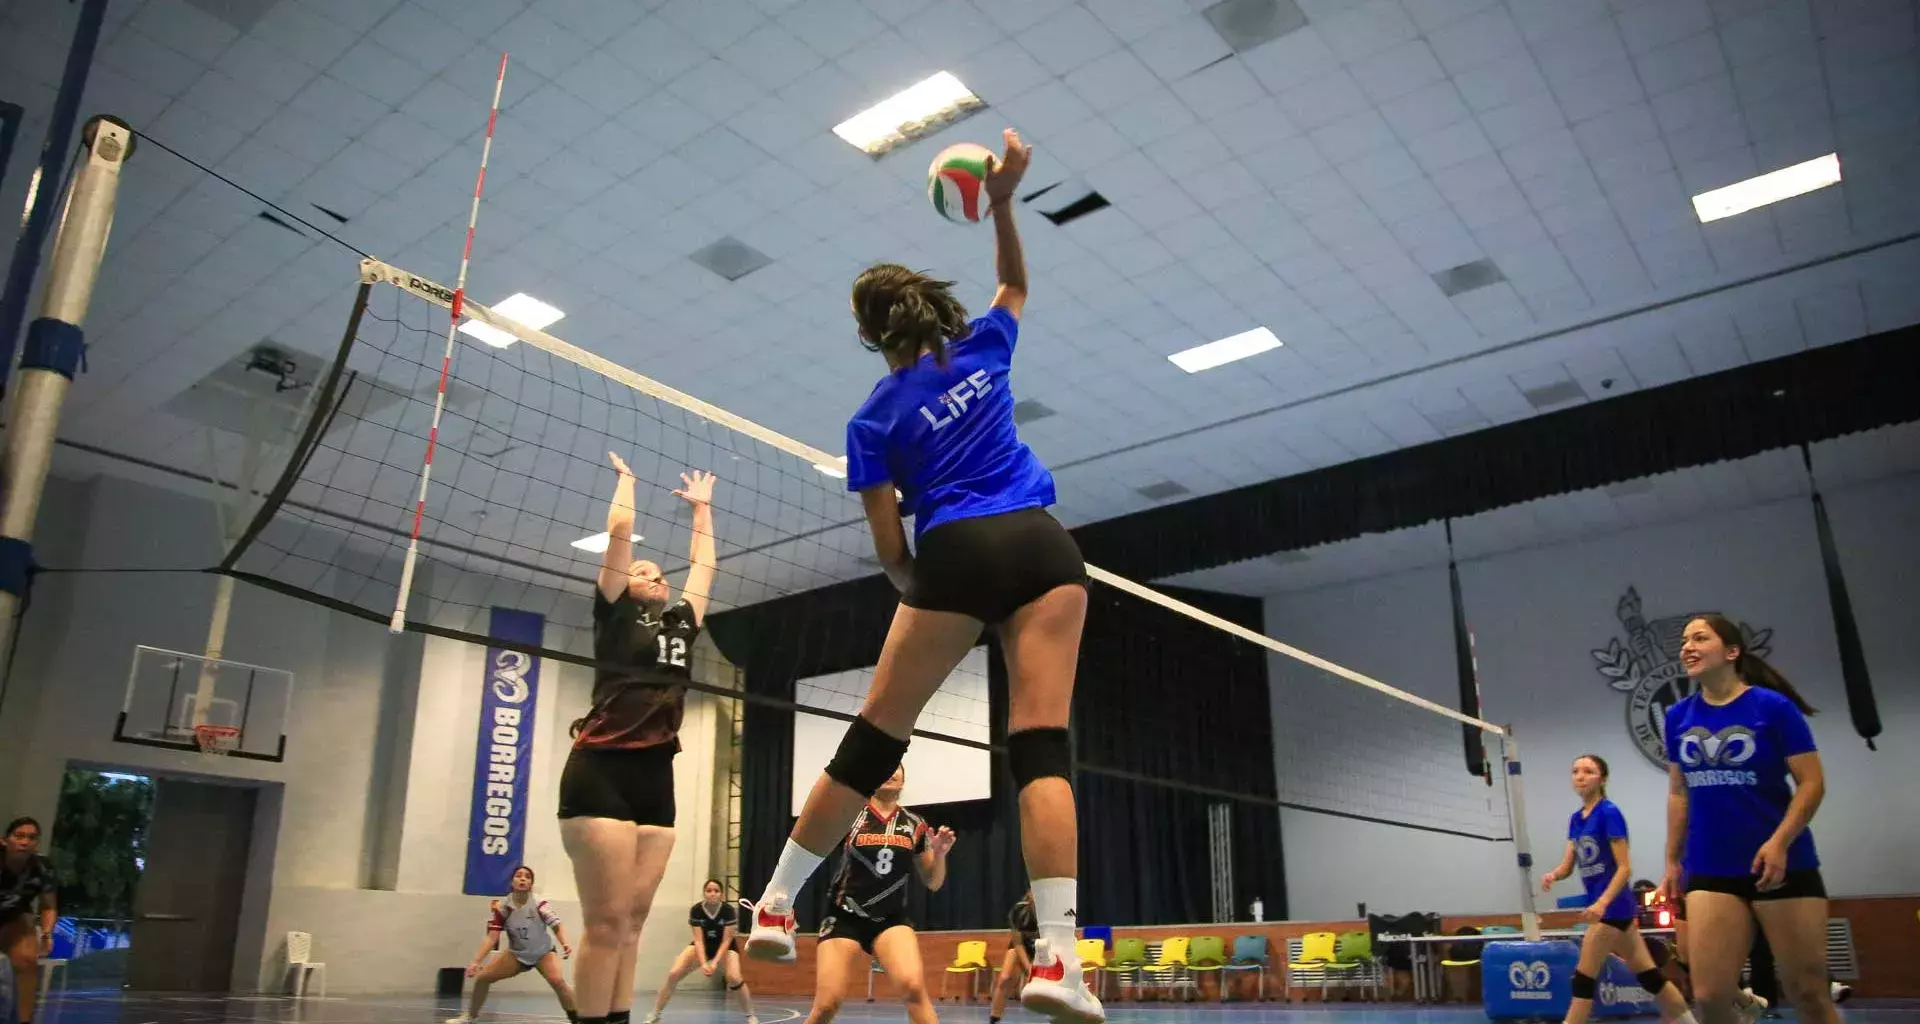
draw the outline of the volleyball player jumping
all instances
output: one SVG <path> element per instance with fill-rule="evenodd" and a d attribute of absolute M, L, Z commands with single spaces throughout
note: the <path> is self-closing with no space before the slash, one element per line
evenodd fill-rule
<path fill-rule="evenodd" d="M 702 471 L 682 475 L 683 488 L 674 493 L 689 502 L 693 510 L 689 568 L 680 600 L 669 605 L 670 590 L 657 563 L 632 556 L 635 478 L 624 461 L 610 453 L 617 480 L 607 519 L 608 542 L 598 574 L 594 605 L 594 658 L 617 668 L 596 667 L 589 712 L 573 724 L 575 742 L 560 779 L 559 810 L 562 841 L 573 866 L 584 922 L 574 980 L 581 1020 L 587 1024 L 629 1021 L 638 940 L 674 844 L 675 799 L 672 760 L 677 752 L 693 646 L 703 622 L 716 565 L 711 504 L 714 477 Z"/>
<path fill-rule="evenodd" d="M 872 800 L 861 810 L 845 839 L 840 867 L 832 885 L 831 914 L 821 924 L 816 952 L 816 993 L 805 1024 L 829 1024 L 836 1016 L 847 988 L 872 956 L 901 993 L 911 1024 L 933 1024 L 937 1019 L 926 991 L 918 940 L 907 914 L 908 888 L 915 877 L 932 892 L 941 889 L 945 882 L 948 854 L 957 838 L 950 828 L 932 829 L 922 817 L 898 803 L 907 775 L 902 766 L 876 792 Z"/>
<path fill-rule="evenodd" d="M 1077 831 L 1067 727 L 1087 597 L 1086 569 L 1074 539 L 1045 509 L 1056 500 L 1052 476 L 1016 434 L 1009 372 L 1027 292 L 1026 268 L 1014 219 L 1014 194 L 1032 153 L 1009 128 L 1003 156 L 989 166 L 984 184 L 996 235 L 997 290 L 986 314 L 971 321 L 947 283 L 893 264 L 874 265 L 855 279 L 850 299 L 861 342 L 884 356 L 889 370 L 847 425 L 847 487 L 861 494 L 879 560 L 902 595 L 862 710 L 812 792 L 757 906 L 748 948 L 755 957 L 781 957 L 792 950 L 792 898 L 900 762 L 921 709 L 989 624 L 998 626 L 1009 669 L 1008 765 L 1019 789 L 1022 847 L 1035 896 L 1040 936 L 1022 1002 L 1031 1010 L 1055 1018 L 1104 1021 L 1104 1011 L 1083 980 L 1075 950 Z M 910 551 L 902 519 L 914 515 L 917 551 Z"/>
<path fill-rule="evenodd" d="M 1685 890 L 1692 986 L 1705 1024 L 1735 1024 L 1743 1016 L 1738 985 L 1756 919 L 1776 954 L 1787 996 L 1808 1024 L 1836 1024 L 1841 1019 L 1829 989 L 1826 946 L 1827 898 L 1809 825 L 1825 793 L 1824 771 L 1806 718 L 1815 711 L 1777 670 L 1746 649 L 1739 626 L 1722 614 L 1710 614 L 1688 621 L 1682 637 L 1681 662 L 1698 689 L 1667 711 L 1665 737 L 1670 770 L 1667 867 L 1661 890 L 1670 895 Z"/>
<path fill-rule="evenodd" d="M 1657 998 L 1663 1019 L 1680 1024 L 1697 1024 L 1683 997 L 1656 964 L 1639 930 L 1637 906 L 1629 884 L 1631 868 L 1626 820 L 1616 805 L 1605 795 L 1609 767 L 1599 755 L 1583 754 L 1575 759 L 1571 768 L 1572 784 L 1583 805 L 1569 818 L 1567 847 L 1562 862 L 1543 877 L 1543 891 L 1577 872 L 1590 902 L 1580 916 L 1588 923 L 1571 986 L 1572 997 L 1564 1024 L 1586 1024 L 1590 1016 L 1600 974 L 1610 955 L 1619 955 L 1635 973 L 1642 988 Z"/>

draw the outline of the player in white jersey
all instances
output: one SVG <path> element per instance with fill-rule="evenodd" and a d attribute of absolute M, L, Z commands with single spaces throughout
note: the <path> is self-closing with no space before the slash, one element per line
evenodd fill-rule
<path fill-rule="evenodd" d="M 510 895 L 492 903 L 486 939 L 465 972 L 474 983 L 466 1012 L 448 1020 L 447 1024 L 468 1024 L 478 1018 L 491 984 L 536 969 L 552 988 L 569 1020 L 577 1020 L 573 993 L 560 968 L 559 959 L 572 956 L 561 921 L 546 902 L 532 893 L 535 876 L 532 868 L 522 865 L 513 872 Z M 507 942 L 507 951 L 496 951 L 503 934 Z"/>

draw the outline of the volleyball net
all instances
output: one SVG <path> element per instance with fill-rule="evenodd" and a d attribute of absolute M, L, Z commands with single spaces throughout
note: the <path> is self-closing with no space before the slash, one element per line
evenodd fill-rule
<path fill-rule="evenodd" d="M 633 557 L 655 561 L 677 589 L 689 565 L 693 508 L 678 493 L 682 473 L 706 469 L 717 476 L 712 503 L 717 560 L 708 619 L 753 609 L 763 627 L 742 659 L 803 679 L 793 702 L 830 721 L 853 715 L 870 682 L 872 658 L 877 649 L 891 605 L 857 496 L 846 493 L 842 460 L 477 303 L 467 302 L 446 372 L 444 410 L 436 432 L 434 422 L 453 291 L 424 275 L 368 258 L 333 365 L 314 381 L 310 411 L 281 476 L 221 568 L 237 577 L 383 622 L 399 617 L 413 630 L 593 665 L 593 601 L 615 476 L 608 453 L 624 458 L 636 477 Z M 1499 736 L 1503 730 L 1430 699 L 1313 655 L 1096 566 L 1088 567 L 1098 595 L 1169 619 L 1163 639 L 1133 628 L 1147 646 L 1131 663 L 1154 662 L 1172 700 L 1207 701 L 1212 669 L 1191 659 L 1201 645 L 1227 643 L 1266 663 L 1271 711 L 1220 706 L 1221 723 L 1270 729 L 1278 788 L 1232 794 L 1284 806 L 1493 839 L 1512 836 L 1503 791 L 1458 767 L 1462 724 Z M 929 706 L 920 734 L 965 749 L 987 749 L 984 654 Z M 491 612 L 498 607 L 536 613 L 545 621 L 539 641 L 495 635 Z M 1438 695 L 1453 685 L 1450 676 L 1411 688 Z M 402 587 L 409 548 L 417 554 L 409 588 Z M 696 672 L 695 690 L 738 685 L 699 681 L 713 673 Z M 431 450 L 431 485 L 417 501 Z"/>

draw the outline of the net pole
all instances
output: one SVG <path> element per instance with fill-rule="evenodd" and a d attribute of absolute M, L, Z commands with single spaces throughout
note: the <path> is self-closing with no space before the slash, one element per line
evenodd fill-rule
<path fill-rule="evenodd" d="M 1541 941 L 1541 930 L 1532 875 L 1533 862 L 1525 812 L 1524 781 L 1517 742 L 1510 724 L 1502 738 L 1502 760 L 1505 767 L 1510 830 L 1513 840 L 1521 900 L 1522 929 L 1527 941 Z"/>
<path fill-rule="evenodd" d="M 464 299 L 464 288 L 468 274 L 477 222 L 509 55 L 503 52 L 500 60 L 470 212 L 463 251 L 455 287 L 452 293 L 443 361 L 438 380 L 434 410 L 425 457 L 420 475 L 420 482 L 408 549 L 405 556 L 393 614 L 389 626 L 392 634 L 404 631 L 406 609 L 417 561 L 419 542 L 438 431 L 444 413 L 447 385 Z"/>
<path fill-rule="evenodd" d="M 0 666 L 10 662 L 17 621 L 33 563 L 31 539 L 44 490 L 64 401 L 84 351 L 84 324 L 109 236 L 122 168 L 132 149 L 132 130 L 118 120 L 96 117 L 87 123 L 84 135 L 85 151 L 68 193 L 55 240 L 41 314 L 28 327 L 6 441 L 3 470 L 5 493 L 0 502 Z"/>

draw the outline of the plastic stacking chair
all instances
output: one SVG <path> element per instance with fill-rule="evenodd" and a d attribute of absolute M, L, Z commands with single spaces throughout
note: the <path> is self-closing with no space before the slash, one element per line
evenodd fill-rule
<path fill-rule="evenodd" d="M 1197 936 L 1192 939 L 1188 952 L 1188 970 L 1194 976 L 1195 992 L 1197 998 L 1199 976 L 1203 974 L 1214 974 L 1218 983 L 1219 998 L 1223 998 L 1224 986 L 1224 977 L 1216 975 L 1225 967 L 1227 960 L 1224 940 L 1218 936 Z"/>
<path fill-rule="evenodd" d="M 981 939 L 959 942 L 954 960 L 946 968 L 942 980 L 941 1000 L 946 999 L 948 982 L 954 974 L 964 974 L 969 976 L 969 996 L 977 997 L 978 980 L 981 973 L 990 970 L 987 960 L 987 943 Z"/>
<path fill-rule="evenodd" d="M 1296 959 L 1290 959 L 1288 963 L 1288 979 L 1289 1001 L 1291 1001 L 1291 990 L 1296 987 L 1304 988 L 1316 983 L 1320 986 L 1325 1001 L 1330 972 L 1327 967 L 1335 961 L 1337 936 L 1332 932 L 1313 932 L 1301 937 L 1301 951 Z"/>
<path fill-rule="evenodd" d="M 1373 954 L 1371 933 L 1367 931 L 1341 932 L 1336 939 L 1335 961 L 1329 967 L 1343 977 L 1343 984 L 1355 987 L 1366 987 L 1373 998 L 1377 999 L 1383 976 L 1379 962 Z"/>
<path fill-rule="evenodd" d="M 1146 965 L 1146 949 L 1144 939 L 1124 937 L 1114 939 L 1112 954 L 1102 968 L 1104 975 L 1119 976 L 1118 983 L 1123 996 L 1127 984 L 1134 983 L 1137 987 L 1140 973 Z"/>
<path fill-rule="evenodd" d="M 1264 935 L 1249 934 L 1235 937 L 1231 959 L 1222 966 L 1221 990 L 1220 994 L 1223 1002 L 1230 974 L 1250 971 L 1257 972 L 1257 990 L 1259 1002 L 1266 999 L 1264 985 L 1269 966 L 1268 942 Z"/>
<path fill-rule="evenodd" d="M 326 994 L 326 964 L 312 960 L 312 937 L 310 933 L 291 931 L 287 933 L 287 979 L 290 984 L 291 994 L 297 998 L 307 998 L 313 984 L 313 979 L 317 976 L 318 996 L 324 998 Z"/>
<path fill-rule="evenodd" d="M 1165 986 L 1171 996 L 1174 987 L 1184 985 L 1191 989 L 1192 978 L 1189 968 L 1189 952 L 1191 941 L 1190 937 L 1170 937 L 1162 940 L 1159 955 L 1153 962 L 1142 967 L 1141 971 L 1152 979 L 1155 984 Z"/>
<path fill-rule="evenodd" d="M 1113 950 L 1114 944 L 1113 928 L 1109 925 L 1085 925 L 1080 928 L 1080 939 L 1085 940 L 1097 940 L 1101 941 L 1105 950 L 1109 952 Z"/>
<path fill-rule="evenodd" d="M 1092 987 L 1096 996 L 1104 998 L 1104 986 L 1107 946 L 1106 942 L 1099 938 L 1082 938 L 1076 941 L 1076 952 L 1080 961 L 1084 979 L 1087 972 L 1094 972 Z"/>

